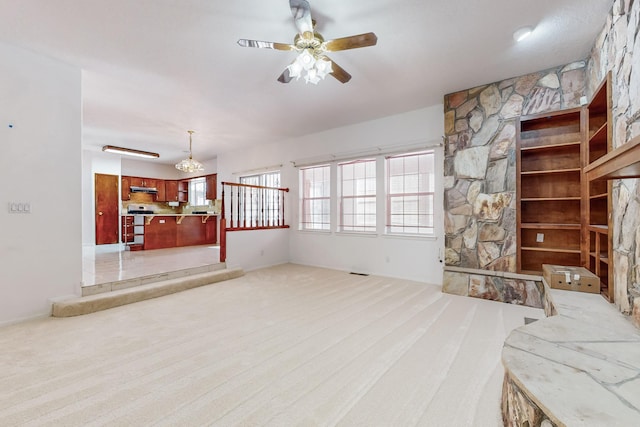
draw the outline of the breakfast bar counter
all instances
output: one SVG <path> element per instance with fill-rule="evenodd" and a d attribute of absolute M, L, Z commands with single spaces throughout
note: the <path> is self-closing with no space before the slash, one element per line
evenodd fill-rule
<path fill-rule="evenodd" d="M 136 218 L 143 217 L 145 221 L 141 224 L 134 222 L 136 228 L 144 227 L 143 232 L 138 234 L 143 236 L 142 249 L 146 250 L 197 245 L 212 244 L 217 244 L 217 215 L 209 213 L 157 214 L 136 214 L 122 215 L 125 219 L 128 217 Z"/>

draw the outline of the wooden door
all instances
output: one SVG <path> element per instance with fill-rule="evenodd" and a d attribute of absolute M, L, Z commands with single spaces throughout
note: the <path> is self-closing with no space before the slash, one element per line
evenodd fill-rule
<path fill-rule="evenodd" d="M 95 222 L 96 244 L 97 245 L 118 243 L 119 217 L 119 204 L 120 194 L 118 186 L 119 182 L 119 177 L 115 175 L 95 174 Z"/>

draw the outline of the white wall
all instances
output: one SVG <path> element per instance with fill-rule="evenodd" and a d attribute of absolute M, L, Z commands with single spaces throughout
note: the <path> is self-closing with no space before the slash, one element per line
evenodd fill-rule
<path fill-rule="evenodd" d="M 243 172 L 280 165 L 282 185 L 292 190 L 287 196 L 286 217 L 292 229 L 286 232 L 289 236 L 288 249 L 277 246 L 272 250 L 288 250 L 288 255 L 274 256 L 274 260 L 287 258 L 291 262 L 365 273 L 398 277 L 439 284 L 442 280 L 442 265 L 438 256 L 443 246 L 442 189 L 442 152 L 438 147 L 436 181 L 436 237 L 431 239 L 389 237 L 381 234 L 373 237 L 342 235 L 337 233 L 321 234 L 297 231 L 298 205 L 298 171 L 291 162 L 329 159 L 332 155 L 343 156 L 380 147 L 411 145 L 419 142 L 432 143 L 441 141 L 444 120 L 442 104 L 430 107 L 393 116 L 292 139 L 274 144 L 259 146 L 246 150 L 221 154 L 218 158 L 218 180 L 237 182 L 239 175 Z M 227 252 L 229 258 L 238 257 L 244 261 L 243 268 L 252 269 L 264 264 L 263 257 L 251 257 L 249 253 L 269 246 L 269 241 L 261 235 L 244 231 L 254 238 L 247 247 L 230 242 Z M 227 235 L 229 239 L 245 239 L 234 236 L 240 232 L 232 232 Z M 232 252 L 241 251 L 241 255 Z"/>
<path fill-rule="evenodd" d="M 0 325 L 50 313 L 50 299 L 79 293 L 82 276 L 81 249 L 81 81 L 80 70 L 43 56 L 0 43 L 0 138 L 3 153 L 0 157 L 0 272 Z M 31 214 L 12 214 L 8 212 L 8 202 L 30 202 Z"/>

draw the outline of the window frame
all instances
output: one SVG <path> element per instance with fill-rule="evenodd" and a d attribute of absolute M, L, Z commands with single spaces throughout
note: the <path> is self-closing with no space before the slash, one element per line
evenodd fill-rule
<path fill-rule="evenodd" d="M 240 201 L 240 210 L 239 221 L 244 223 L 249 222 L 249 227 L 262 228 L 278 227 L 281 220 L 281 203 L 280 190 L 264 190 L 264 193 L 255 188 L 247 187 L 248 188 L 239 187 L 242 194 Z M 250 185 L 262 187 L 281 188 L 281 174 L 280 170 L 276 170 L 258 174 L 244 175 L 237 178 L 240 184 Z M 249 209 L 245 209 L 245 205 L 249 205 Z M 267 207 L 264 209 L 260 210 L 261 206 Z"/>
<path fill-rule="evenodd" d="M 330 232 L 332 223 L 331 218 L 331 210 L 332 206 L 331 199 L 332 193 L 331 164 L 322 164 L 301 168 L 299 169 L 300 203 L 298 227 L 299 231 L 318 232 Z M 311 184 L 319 182 L 314 179 L 310 180 L 305 179 L 306 172 L 314 171 L 314 175 L 319 169 L 322 169 L 323 179 L 321 182 L 326 182 L 326 188 L 323 188 L 323 193 L 326 189 L 326 195 L 318 196 L 314 196 L 309 194 L 306 183 L 310 182 Z M 307 206 L 314 202 L 321 202 L 322 207 L 320 215 L 312 210 L 307 213 Z M 317 216 L 323 217 L 326 215 L 327 222 L 317 222 L 312 219 Z M 326 214 L 322 212 L 326 209 Z M 313 226 L 318 224 L 319 227 Z"/>
<path fill-rule="evenodd" d="M 385 174 L 385 205 L 384 226 L 385 234 L 392 236 L 405 236 L 432 237 L 436 235 L 435 212 L 435 198 L 436 194 L 435 175 L 435 162 L 436 154 L 434 149 L 426 150 L 384 156 Z M 393 219 L 394 215 L 393 208 L 393 199 L 405 198 L 408 197 L 417 198 L 417 209 L 414 214 L 417 218 L 417 225 L 407 225 L 403 222 L 401 225 L 393 224 Z M 405 172 L 401 175 L 391 175 L 391 161 L 395 159 L 405 159 L 409 157 L 425 156 L 429 157 L 428 162 L 430 171 L 422 172 L 420 168 L 420 159 L 418 159 L 418 169 L 417 174 L 409 174 Z M 405 177 L 404 187 L 406 180 L 406 176 L 418 175 L 418 191 L 412 191 L 392 192 L 392 185 L 391 181 L 393 176 L 401 176 Z M 428 190 L 420 190 L 420 175 L 427 175 Z M 431 225 L 420 225 L 420 216 L 429 216 Z M 426 198 L 426 213 L 420 210 L 421 198 Z M 398 215 L 408 216 L 404 210 Z M 405 231 L 399 230 L 396 228 L 411 229 L 410 231 Z M 406 171 L 404 164 L 403 171 Z"/>
<path fill-rule="evenodd" d="M 338 189 L 338 212 L 336 224 L 336 229 L 338 233 L 368 234 L 376 234 L 378 231 L 377 221 L 378 215 L 378 210 L 377 206 L 378 200 L 377 169 L 378 161 L 377 157 L 366 157 L 364 158 L 336 163 L 337 173 L 337 178 L 336 182 Z M 365 164 L 365 171 L 364 177 L 350 179 L 355 187 L 351 189 L 354 194 L 345 195 L 345 167 L 358 164 Z M 354 220 L 352 225 L 345 225 L 345 201 L 350 201 L 354 201 L 353 209 L 350 214 Z M 364 219 L 363 223 L 356 224 L 359 214 L 358 209 L 363 207 L 362 215 Z M 359 193 L 358 184 L 359 180 L 364 182 L 364 193 Z M 373 193 L 369 192 L 367 181 L 373 178 Z M 367 224 L 366 217 L 373 215 L 373 225 Z M 368 174 L 367 165 L 373 165 L 373 176 Z M 373 214 L 369 209 L 373 205 Z"/>
<path fill-rule="evenodd" d="M 188 184 L 188 202 L 190 206 L 207 206 L 206 189 L 206 177 L 197 177 L 189 179 Z M 203 203 L 197 203 L 201 201 Z M 197 196 L 200 195 L 201 197 Z"/>

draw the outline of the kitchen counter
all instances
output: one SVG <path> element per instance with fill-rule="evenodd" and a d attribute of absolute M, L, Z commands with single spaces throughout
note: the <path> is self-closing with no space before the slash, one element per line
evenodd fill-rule
<path fill-rule="evenodd" d="M 127 214 L 122 215 L 123 217 L 144 218 L 143 223 L 135 224 L 138 228 L 143 228 L 143 233 L 138 232 L 137 235 L 142 237 L 143 250 L 199 245 L 212 244 L 217 244 L 217 218 L 220 214 L 205 213 L 207 214 L 193 213 L 171 214 L 156 213 L 150 214 Z"/>

